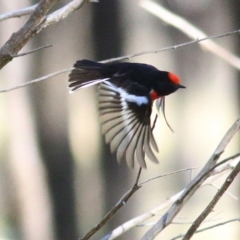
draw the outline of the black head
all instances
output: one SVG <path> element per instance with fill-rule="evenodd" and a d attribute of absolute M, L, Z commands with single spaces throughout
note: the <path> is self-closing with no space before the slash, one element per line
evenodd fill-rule
<path fill-rule="evenodd" d="M 181 82 L 179 77 L 171 72 L 159 71 L 158 74 L 158 81 L 156 81 L 156 89 L 154 89 L 158 94 L 160 96 L 165 96 L 170 94 L 176 91 L 180 88 L 185 88 L 185 86 L 181 85 L 180 82 Z"/>

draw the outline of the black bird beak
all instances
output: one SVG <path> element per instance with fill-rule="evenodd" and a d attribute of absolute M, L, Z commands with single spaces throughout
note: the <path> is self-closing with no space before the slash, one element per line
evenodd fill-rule
<path fill-rule="evenodd" d="M 185 86 L 178 84 L 178 88 L 187 88 Z"/>

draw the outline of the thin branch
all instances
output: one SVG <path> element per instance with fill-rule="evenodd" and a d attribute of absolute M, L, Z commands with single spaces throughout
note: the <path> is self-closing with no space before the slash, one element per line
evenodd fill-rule
<path fill-rule="evenodd" d="M 129 55 L 122 56 L 122 57 L 113 58 L 106 60 L 100 61 L 98 62 L 104 63 L 108 63 L 115 62 L 119 61 L 133 58 L 139 56 L 148 54 L 157 53 L 169 50 L 171 50 L 190 45 L 191 44 L 198 43 L 202 41 L 207 41 L 205 40 L 220 38 L 228 36 L 235 34 L 240 33 L 240 30 L 235 30 L 237 31 L 234 31 L 219 35 L 216 35 L 200 39 L 195 40 L 172 46 L 155 50 L 145 51 Z M 31 80 L 26 83 L 12 87 L 5 89 L 0 90 L 0 94 L 2 92 L 8 92 L 17 89 L 36 83 L 36 82 L 36 79 L 32 80 Z M 60 71 L 54 72 L 45 76 L 41 77 L 37 79 L 39 83 L 42 80 L 38 80 L 38 79 L 40 79 L 45 80 L 50 78 L 61 73 L 63 73 L 71 71 L 74 68 L 68 68 Z"/>
<path fill-rule="evenodd" d="M 217 224 L 204 228 L 201 229 L 196 231 L 195 233 L 198 233 L 213 229 L 214 228 L 230 223 L 240 221 L 240 218 L 235 218 L 237 219 L 233 219 L 223 222 Z M 170 239 L 170 240 L 174 240 L 184 237 L 184 234 L 181 234 L 175 237 Z"/>
<path fill-rule="evenodd" d="M 141 52 L 123 56 L 106 60 L 101 61 L 101 63 L 107 63 L 116 62 L 124 60 L 128 60 L 132 58 L 144 55 L 156 53 L 172 50 L 183 47 L 193 44 L 202 42 L 208 40 L 221 38 L 229 36 L 240 33 L 240 29 L 232 31 L 223 34 L 215 35 L 207 37 L 199 38 L 196 39 L 191 41 L 186 42 L 172 46 L 158 49 L 152 50 L 143 51 Z M 237 69 L 239 69 L 238 66 Z"/>
<path fill-rule="evenodd" d="M 211 171 L 211 175 L 205 180 L 204 185 L 208 185 L 215 181 L 218 178 L 226 174 L 227 171 L 231 171 L 237 164 L 240 160 L 240 153 L 237 153 L 230 157 L 229 157 L 222 161 L 218 164 L 216 164 L 214 169 Z M 224 164 L 221 164 L 222 163 Z"/>
<path fill-rule="evenodd" d="M 213 39 L 220 38 L 228 36 L 235 34 L 240 33 L 240 30 L 237 30 L 218 35 L 208 37 L 204 37 L 200 39 L 195 40 L 172 46 L 155 50 L 145 51 L 133 54 L 101 61 L 103 63 L 107 63 L 112 62 L 129 59 L 134 57 L 143 55 L 148 54 L 161 52 L 171 50 L 190 45 L 190 44 L 199 43 L 203 41 Z M 9 40 L 0 50 L 0 56 L 2 56 L 2 59 L 0 59 L 0 69 L 8 62 L 12 60 L 13 56 L 17 56 L 17 53 L 28 40 L 24 40 L 24 43 L 20 46 L 16 46 L 19 44 L 15 40 L 22 37 L 20 33 L 24 31 L 24 27 L 16 33 Z M 63 19 L 65 14 L 69 15 L 72 12 L 81 6 L 76 3 L 82 3 L 77 1 L 73 1 L 68 4 L 66 9 L 66 6 L 59 10 L 48 16 L 49 17 L 48 21 L 52 23 L 59 20 L 59 19 Z M 65 73 L 71 70 L 65 68 L 64 70 L 58 71 L 54 73 L 49 74 L 40 78 L 32 80 L 26 83 L 13 87 L 1 90 L 0 92 L 6 92 L 30 85 L 34 83 L 39 82 L 42 80 L 45 80 L 53 76 L 60 74 L 59 72 Z M 38 31 L 44 27 L 46 23 L 44 23 Z M 33 32 L 30 37 L 31 37 L 35 34 Z M 28 24 L 26 23 L 24 26 Z M 32 21 L 27 21 L 30 22 Z"/>
<path fill-rule="evenodd" d="M 183 18 L 170 11 L 158 4 L 150 0 L 141 0 L 140 2 L 140 6 L 166 23 L 169 24 L 184 33 L 188 36 L 193 39 L 206 38 L 207 34 L 202 31 L 195 26 L 193 25 Z M 210 41 L 202 42 L 198 42 L 205 48 L 203 49 L 207 50 L 216 55 L 227 62 L 231 65 L 239 70 L 240 70 L 240 58 L 239 58 L 235 55 L 229 51 L 217 44 L 213 41 L 209 40 Z"/>
<path fill-rule="evenodd" d="M 226 191 L 226 194 L 233 198 L 235 200 L 239 200 L 238 197 L 228 191 Z M 210 184 L 209 185 L 218 190 L 220 189 L 220 187 L 212 183 Z"/>
<path fill-rule="evenodd" d="M 111 240 L 115 239 L 119 236 L 136 226 L 152 217 L 156 216 L 161 211 L 177 200 L 185 190 L 184 188 L 183 190 L 172 196 L 168 198 L 162 203 L 160 204 L 156 207 L 145 213 L 130 220 L 126 222 L 109 233 L 101 240 Z M 224 160 L 219 163 L 214 170 L 213 169 L 209 178 L 212 178 L 212 182 L 213 181 L 219 176 L 221 176 L 221 171 L 227 172 L 225 171 L 228 170 L 233 169 L 240 160 L 240 153 L 239 153 Z M 201 186 L 202 187 L 209 184 L 209 181 L 205 181 Z M 212 176 L 213 173 L 214 179 Z"/>
<path fill-rule="evenodd" d="M 165 227 L 171 223 L 173 222 L 170 220 L 166 222 L 166 219 L 164 217 L 169 215 L 170 216 L 169 218 L 173 219 L 176 215 L 182 208 L 184 205 L 183 203 L 181 206 L 178 204 L 182 203 L 183 200 L 185 200 L 185 204 L 190 197 L 186 194 L 189 189 L 187 186 L 186 188 L 171 198 L 173 201 L 171 202 L 175 202 L 172 206 L 168 211 L 168 212 L 164 214 L 164 215 L 150 230 L 155 228 L 159 224 L 161 229 L 162 228 L 160 231 L 164 229 Z M 207 174 L 203 174 L 199 179 L 197 183 L 211 176 L 212 173 L 215 168 L 221 167 L 222 164 L 226 164 L 229 160 L 230 159 L 225 159 L 209 169 L 206 173 Z M 201 185 L 197 186 L 197 189 L 206 185 L 208 185 L 208 183 L 204 182 Z M 215 179 L 218 177 L 216 176 L 220 176 L 220 173 L 219 175 L 215 175 Z M 154 237 L 150 236 L 151 238 L 148 239 L 150 239 L 154 239 L 155 235 Z M 144 237 L 146 237 L 146 233 L 142 239 L 143 240 L 144 240 Z M 191 191 L 188 193 L 191 193 L 191 196 L 193 195 Z M 240 159 L 238 159 L 238 162 L 240 162 Z M 194 185 L 193 185 L 192 188 L 196 186 Z M 165 222 L 161 222 L 164 220 Z M 146 232 L 149 233 L 149 232 L 150 231 Z"/>
<path fill-rule="evenodd" d="M 231 160 L 233 161 L 229 161 L 225 164 L 218 167 L 213 170 L 212 175 L 215 176 L 213 175 L 218 174 L 224 171 L 231 169 L 233 169 L 237 164 L 240 160 L 240 153 L 236 153 L 238 154 L 235 154 L 232 156 L 226 159 L 227 160 Z"/>
<path fill-rule="evenodd" d="M 192 225 L 193 221 L 187 222 L 178 222 L 172 221 L 172 223 L 170 224 L 177 225 Z M 139 227 L 142 227 L 151 226 L 155 224 L 155 222 L 150 222 L 146 223 L 138 224 L 135 226 Z M 207 219 L 209 220 L 205 220 L 204 223 L 212 222 L 216 222 L 217 221 L 216 219 L 212 220 L 213 219 Z"/>
<path fill-rule="evenodd" d="M 0 22 L 11 18 L 18 18 L 29 14 L 33 12 L 37 6 L 39 4 L 34 4 L 36 5 L 33 5 L 29 7 L 23 8 L 19 10 L 10 12 L 0 15 Z"/>
<path fill-rule="evenodd" d="M 221 226 L 232 222 L 240 221 L 240 218 L 235 218 L 237 219 L 232 219 L 227 221 L 216 224 L 205 228 L 203 228 L 197 231 L 199 233 L 204 231 L 209 230 L 213 228 Z"/>
<path fill-rule="evenodd" d="M 194 222 L 185 235 L 182 240 L 189 240 L 194 234 L 198 228 L 211 211 L 231 184 L 240 171 L 240 161 L 229 175 L 217 193 L 209 204 Z"/>
<path fill-rule="evenodd" d="M 0 93 L 8 92 L 14 90 L 30 85 L 46 80 L 50 78 L 64 73 L 69 72 L 74 69 L 72 68 L 68 68 L 70 69 L 66 69 L 58 71 L 52 73 L 36 79 L 32 80 L 29 82 L 23 83 L 18 85 L 14 87 L 7 88 L 2 90 L 0 90 Z"/>
<path fill-rule="evenodd" d="M 183 191 L 180 191 L 180 192 L 169 198 L 165 201 L 156 207 L 147 212 L 128 221 L 123 224 L 107 234 L 104 238 L 100 239 L 103 240 L 111 240 L 116 239 L 116 238 L 124 233 L 134 227 L 138 224 L 143 222 L 152 217 L 156 216 L 160 211 L 168 206 L 178 199 L 180 195 L 181 195 Z"/>
<path fill-rule="evenodd" d="M 181 196 L 179 198 L 164 215 L 153 227 L 149 229 L 143 237 L 142 240 L 147 240 L 154 239 L 163 229 L 169 225 L 177 214 L 182 208 L 190 198 L 202 184 L 211 174 L 211 173 L 218 164 L 216 164 L 216 160 L 217 161 L 232 138 L 239 129 L 240 127 L 240 118 L 235 121 L 235 122 L 232 126 L 227 132 L 214 152 L 199 174 L 188 184 L 185 190 Z"/>
<path fill-rule="evenodd" d="M 177 173 L 191 170 L 196 169 L 197 169 L 196 167 L 192 167 L 192 168 L 181 169 L 168 173 L 160 175 L 156 177 L 154 177 L 140 183 L 139 184 L 139 185 L 143 186 L 142 185 L 154 180 L 156 180 L 156 179 L 171 175 Z"/>
<path fill-rule="evenodd" d="M 32 53 L 39 51 L 43 49 L 44 49 L 54 46 L 51 44 L 49 45 L 47 45 L 36 48 L 24 53 L 10 55 L 14 58 L 19 57 L 31 54 Z"/>
<path fill-rule="evenodd" d="M 126 193 L 125 193 L 117 203 L 105 216 L 100 222 L 99 224 L 98 224 L 87 233 L 81 240 L 86 240 L 90 238 L 92 236 L 100 229 L 116 214 L 118 210 L 124 206 L 132 195 L 139 189 L 142 187 L 139 185 L 138 184 L 142 169 L 143 168 L 139 168 L 139 169 L 134 186 Z"/>

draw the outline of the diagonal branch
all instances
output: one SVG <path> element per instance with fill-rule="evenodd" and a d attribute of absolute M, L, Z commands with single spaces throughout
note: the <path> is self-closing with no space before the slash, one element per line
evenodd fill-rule
<path fill-rule="evenodd" d="M 143 168 L 139 168 L 135 183 L 131 189 L 123 195 L 119 201 L 117 203 L 105 216 L 100 222 L 99 224 L 98 224 L 89 231 L 81 240 L 86 240 L 88 239 L 92 236 L 100 229 L 116 214 L 119 209 L 123 207 L 130 198 L 137 190 L 141 188 L 142 187 L 138 184 L 142 169 Z"/>
<path fill-rule="evenodd" d="M 31 50 L 23 53 L 12 55 L 13 58 L 20 57 L 31 54 L 32 53 L 34 53 L 41 50 L 54 46 L 50 44 L 49 45 L 45 45 Z"/>
<path fill-rule="evenodd" d="M 183 18 L 175 14 L 158 4 L 150 0 L 141 0 L 140 2 L 140 6 L 147 11 L 156 16 L 163 21 L 172 26 L 176 28 L 187 35 L 189 37 L 193 39 L 206 38 L 207 34 L 202 31 L 195 26 L 193 25 Z M 206 50 L 207 50 L 216 55 L 227 62 L 231 65 L 240 70 L 240 59 L 235 55 L 224 48 L 214 42 L 214 41 L 211 40 L 203 42 L 199 42 L 202 47 Z"/>
<path fill-rule="evenodd" d="M 68 4 L 56 11 L 48 15 L 47 14 L 51 8 L 58 0 L 41 0 L 39 4 L 14 12 L 3 15 L 0 16 L 0 21 L 8 18 L 26 15 L 27 14 L 32 13 L 28 20 L 20 30 L 13 34 L 0 50 L 0 69 L 2 68 L 9 62 L 14 58 L 21 49 L 34 35 L 38 33 L 51 24 L 55 23 L 67 17 L 73 12 L 81 7 L 84 3 L 89 0 L 73 0 Z M 92 2 L 95 0 L 91 0 Z"/>
<path fill-rule="evenodd" d="M 113 230 L 106 235 L 102 240 L 111 240 L 115 239 L 119 236 L 136 226 L 145 221 L 157 215 L 161 211 L 168 206 L 176 201 L 182 194 L 185 190 L 184 188 L 183 190 L 168 198 L 162 203 L 147 212 L 128 221 Z M 211 173 L 209 177 L 200 187 L 203 187 L 207 185 L 215 180 L 219 177 L 221 177 L 224 172 L 225 174 L 227 170 L 229 171 L 233 169 L 237 164 L 240 160 L 240 153 L 238 153 L 222 161 L 214 169 Z M 142 184 L 147 182 L 149 181 L 144 181 L 146 182 L 140 183 Z"/>
<path fill-rule="evenodd" d="M 47 13 L 51 8 L 57 1 L 58 0 L 41 0 L 27 21 L 21 29 L 15 33 L 13 33 L 9 40 L 8 40 L 0 50 L 0 69 L 1 69 L 9 62 L 14 58 L 11 56 L 17 54 L 22 47 L 36 34 L 38 26 L 45 20 L 45 16 Z"/>
<path fill-rule="evenodd" d="M 240 33 L 240 29 L 232 31 L 222 34 L 215 35 L 201 38 L 197 38 L 197 39 L 179 44 L 168 47 L 152 50 L 143 51 L 138 53 L 131 54 L 119 57 L 109 59 L 101 61 L 103 63 L 108 63 L 121 61 L 126 60 L 128 60 L 132 58 L 144 55 L 162 52 L 172 50 L 174 50 L 178 48 L 187 46 L 193 44 L 203 42 L 207 40 L 209 40 L 221 38 L 229 36 Z M 230 63 L 234 68 L 235 66 L 236 65 L 233 65 Z M 239 67 L 237 67 L 235 68 L 239 69 Z"/>
<path fill-rule="evenodd" d="M 240 218 L 234 218 L 236 219 L 232 219 L 227 221 L 221 222 L 217 224 L 207 227 L 201 229 L 196 231 L 196 233 L 198 233 L 206 231 L 214 228 L 217 227 L 230 223 L 238 221 L 239 222 L 240 222 Z M 174 240 L 184 237 L 184 235 L 182 234 L 179 235 L 169 240 Z"/>
<path fill-rule="evenodd" d="M 216 161 L 217 161 L 232 138 L 239 129 L 240 127 L 240 118 L 238 118 L 232 126 L 227 132 L 216 149 L 211 157 L 205 165 L 201 171 L 188 185 L 183 193 L 178 199 L 171 207 L 155 225 L 150 229 L 149 229 L 143 237 L 142 240 L 147 240 L 154 239 L 163 229 L 169 225 L 177 214 L 196 191 L 201 185 L 210 175 L 216 166 Z"/>
<path fill-rule="evenodd" d="M 0 90 L 0 93 L 7 92 L 21 88 L 26 87 L 26 86 L 34 84 L 42 81 L 47 80 L 52 77 L 68 72 L 69 72 L 74 69 L 72 68 L 68 68 L 70 69 L 65 69 L 57 71 L 52 73 L 39 78 L 37 78 L 28 82 L 23 83 L 18 85 L 14 87 L 7 88 L 2 90 Z"/>
<path fill-rule="evenodd" d="M 193 235 L 196 231 L 200 225 L 212 210 L 217 203 L 228 188 L 234 180 L 240 171 L 240 161 L 229 175 L 217 193 L 209 204 L 205 209 L 193 223 L 185 235 L 182 240 L 189 240 Z"/>

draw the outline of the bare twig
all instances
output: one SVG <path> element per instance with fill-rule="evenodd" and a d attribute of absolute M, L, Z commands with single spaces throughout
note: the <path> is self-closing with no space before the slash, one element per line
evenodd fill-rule
<path fill-rule="evenodd" d="M 233 199 L 238 200 L 239 200 L 238 197 L 237 197 L 233 194 L 228 191 L 226 191 L 226 194 L 233 198 Z M 215 184 L 211 183 L 212 184 L 208 184 L 214 188 L 216 188 L 218 190 L 221 188 Z"/>
<path fill-rule="evenodd" d="M 154 180 L 156 180 L 156 179 L 171 175 L 177 173 L 187 171 L 194 169 L 198 169 L 196 167 L 192 167 L 192 168 L 181 169 L 168 173 L 160 175 L 156 177 L 154 177 L 140 183 L 139 184 L 139 185 L 143 186 L 142 185 Z"/>
<path fill-rule="evenodd" d="M 216 174 L 218 174 L 224 171 L 231 169 L 233 169 L 240 160 L 240 153 L 236 153 L 238 154 L 235 154 L 232 156 L 226 159 L 227 160 L 228 162 L 227 163 L 220 166 L 214 169 L 212 173 L 213 177 Z M 228 160 L 232 160 L 233 161 L 229 161 Z"/>
<path fill-rule="evenodd" d="M 240 221 L 240 218 L 236 218 L 234 219 L 233 219 L 223 222 L 217 224 L 204 228 L 201 229 L 196 231 L 196 233 L 198 233 L 206 231 L 214 228 L 217 227 L 230 223 Z M 184 234 L 181 234 L 175 237 L 170 239 L 170 240 L 174 240 L 184 237 Z"/>
<path fill-rule="evenodd" d="M 138 184 L 139 179 L 141 174 L 142 168 L 139 168 L 139 172 L 138 172 L 134 186 L 126 193 L 125 193 L 117 203 L 105 216 L 101 221 L 99 224 L 98 224 L 87 233 L 81 240 L 86 240 L 90 238 L 92 236 L 108 222 L 116 213 L 120 208 L 124 206 L 129 199 L 141 186 L 139 185 Z"/>
<path fill-rule="evenodd" d="M 232 156 L 227 158 L 214 166 L 216 167 L 211 171 L 211 175 L 205 180 L 204 185 L 208 185 L 215 181 L 218 178 L 226 174 L 227 171 L 231 171 L 237 164 L 240 160 L 240 153 L 237 153 Z"/>
<path fill-rule="evenodd" d="M 126 222 L 112 231 L 107 234 L 102 240 L 111 240 L 115 239 L 122 234 L 127 231 L 134 227 L 138 224 L 148 219 L 157 215 L 160 211 L 168 206 L 179 198 L 183 191 L 180 192 L 169 198 L 158 206 L 145 213 L 130 220 Z"/>
<path fill-rule="evenodd" d="M 27 15 L 33 12 L 35 8 L 36 8 L 38 4 L 34 4 L 36 5 L 33 5 L 29 7 L 23 8 L 19 10 L 10 12 L 0 15 L 0 21 L 2 21 L 12 18 L 17 18 L 21 17 L 25 15 Z"/>
<path fill-rule="evenodd" d="M 31 54 L 32 53 L 39 51 L 46 48 L 52 47 L 54 45 L 49 44 L 51 45 L 47 45 L 36 48 L 24 53 L 10 55 L 14 58 L 19 57 Z"/>
<path fill-rule="evenodd" d="M 199 216 L 193 223 L 183 238 L 183 240 L 189 240 L 193 235 L 204 220 L 212 210 L 217 203 L 228 188 L 234 180 L 240 171 L 240 161 L 229 175 L 217 193 L 212 200 L 204 210 Z"/>
<path fill-rule="evenodd" d="M 198 38 L 194 40 L 186 42 L 172 46 L 158 49 L 152 50 L 143 51 L 141 52 L 123 56 L 106 60 L 100 61 L 103 63 L 117 62 L 120 61 L 124 60 L 128 60 L 132 58 L 144 55 L 156 53 L 172 50 L 174 50 L 178 48 L 187 46 L 193 44 L 202 42 L 208 40 L 221 38 L 229 36 L 240 33 L 240 29 L 232 31 L 222 34 L 210 36 L 208 37 Z"/>
<path fill-rule="evenodd" d="M 213 228 L 221 226 L 232 222 L 240 221 L 240 218 L 236 218 L 234 219 L 233 219 L 223 222 L 217 224 L 204 228 L 201 229 L 197 231 L 199 233 L 204 231 L 209 230 Z"/>
<path fill-rule="evenodd" d="M 66 69 L 58 71 L 52 73 L 36 79 L 32 80 L 29 82 L 23 83 L 18 85 L 14 87 L 7 88 L 2 90 L 0 90 L 0 93 L 7 92 L 20 88 L 30 85 L 37 83 L 41 81 L 43 81 L 55 76 L 68 72 L 69 72 L 74 68 L 69 68 L 71 69 Z"/>
<path fill-rule="evenodd" d="M 188 185 L 182 194 L 178 199 L 164 215 L 151 229 L 147 231 L 147 233 L 143 236 L 142 240 L 146 240 L 153 239 L 167 226 L 168 226 L 176 215 L 182 208 L 190 198 L 202 184 L 210 175 L 211 173 L 218 164 L 216 164 L 216 160 L 217 161 L 232 138 L 239 129 L 240 127 L 240 117 L 232 126 L 225 135 L 216 149 L 211 157 L 205 165 L 201 171 Z"/>
<path fill-rule="evenodd" d="M 172 196 L 168 198 L 162 203 L 158 205 L 158 206 L 145 213 L 130 220 L 126 222 L 109 233 L 101 240 L 112 240 L 116 238 L 125 232 L 126 232 L 132 228 L 152 217 L 156 216 L 161 211 L 177 200 L 185 190 L 184 188 L 183 190 Z M 227 158 L 219 163 L 213 171 L 212 169 L 211 175 L 208 179 L 212 178 L 212 181 L 216 180 L 219 175 L 220 178 L 222 171 L 226 172 L 228 170 L 233 169 L 240 160 L 240 153 L 228 158 Z M 209 181 L 206 181 L 200 186 L 203 187 L 209 184 Z"/>
<path fill-rule="evenodd" d="M 140 2 L 140 6 L 146 10 L 159 18 L 163 21 L 178 29 L 179 30 L 184 33 L 191 38 L 194 39 L 206 38 L 208 34 L 206 34 L 195 26 L 193 25 L 183 18 L 171 12 L 165 8 L 158 4 L 150 0 L 141 0 Z M 238 69 L 239 71 L 240 67 L 240 58 L 239 58 L 235 55 L 224 48 L 214 42 L 215 41 L 210 40 L 203 42 L 198 42 L 205 48 L 203 49 L 207 50 L 216 55 L 227 62 L 232 66 Z"/>

